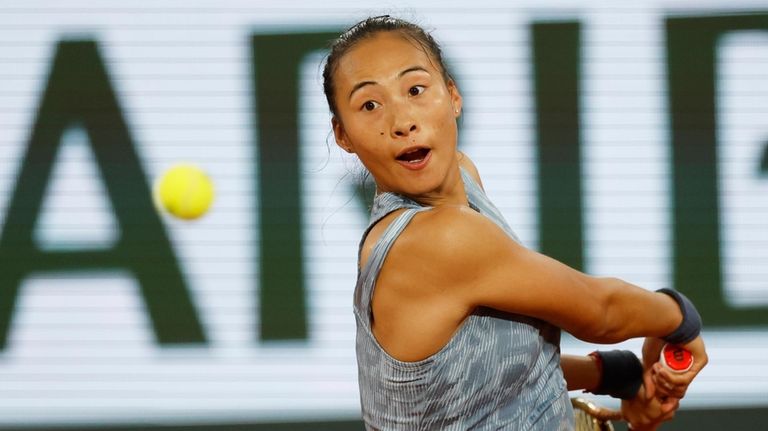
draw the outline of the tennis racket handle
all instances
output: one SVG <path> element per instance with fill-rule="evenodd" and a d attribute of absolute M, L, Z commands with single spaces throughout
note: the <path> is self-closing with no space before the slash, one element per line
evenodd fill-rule
<path fill-rule="evenodd" d="M 683 373 L 687 371 L 692 367 L 694 360 L 693 356 L 690 351 L 680 346 L 666 343 L 661 350 L 659 361 L 668 369 L 674 372 Z"/>

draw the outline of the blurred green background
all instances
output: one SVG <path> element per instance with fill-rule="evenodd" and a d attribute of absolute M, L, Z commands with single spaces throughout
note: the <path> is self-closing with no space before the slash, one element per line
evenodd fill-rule
<path fill-rule="evenodd" d="M 694 299 L 702 313 L 711 362 L 691 388 L 676 419 L 665 430 L 761 429 L 768 412 L 768 198 L 768 9 L 756 9 L 748 2 L 712 2 L 695 8 L 681 3 L 640 1 L 630 5 L 588 1 L 566 7 L 559 2 L 413 2 L 384 11 L 377 2 L 241 2 L 54 2 L 41 0 L 0 4 L 0 418 L 1 429 L 232 429 L 360 429 L 351 303 L 358 239 L 366 225 L 370 188 L 358 163 L 335 147 L 322 89 L 321 66 L 330 39 L 364 16 L 389 13 L 423 24 L 440 42 L 464 98 L 459 146 L 477 163 L 487 191 L 527 245 L 591 274 L 620 277 L 649 289 L 673 286 Z M 196 222 L 179 221 L 154 208 L 151 185 L 167 168 L 178 162 L 196 163 L 213 178 L 217 197 L 210 212 Z M 597 348 L 565 336 L 563 352 L 586 353 Z M 640 352 L 639 339 L 619 345 Z M 598 402 L 615 408 L 615 401 L 598 397 Z"/>

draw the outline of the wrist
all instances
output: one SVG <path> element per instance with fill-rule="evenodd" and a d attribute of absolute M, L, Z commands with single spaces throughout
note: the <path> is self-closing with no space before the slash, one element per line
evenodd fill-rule
<path fill-rule="evenodd" d="M 613 350 L 611 351 L 598 351 L 592 352 L 589 356 L 593 357 L 600 371 L 599 383 L 596 388 L 587 391 L 599 395 L 608 395 L 616 398 L 627 399 L 631 399 L 635 397 L 642 383 L 643 366 L 633 352 L 625 350 Z"/>
<path fill-rule="evenodd" d="M 584 391 L 594 393 L 602 386 L 603 370 L 602 358 L 598 351 L 594 351 L 587 355 L 592 361 L 594 365 L 595 374 L 594 385 L 584 389 L 586 390 Z"/>
<path fill-rule="evenodd" d="M 676 345 L 683 345 L 693 340 L 699 336 L 702 327 L 702 323 L 700 315 L 691 301 L 681 293 L 674 290 L 665 288 L 657 290 L 656 292 L 665 294 L 674 299 L 678 306 L 682 315 L 682 321 L 674 331 L 661 338 L 668 343 Z"/>

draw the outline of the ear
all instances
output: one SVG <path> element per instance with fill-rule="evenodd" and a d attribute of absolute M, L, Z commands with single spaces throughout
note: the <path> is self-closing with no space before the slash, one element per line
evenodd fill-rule
<path fill-rule="evenodd" d="M 345 151 L 349 153 L 354 153 L 354 149 L 351 144 L 344 130 L 342 123 L 338 120 L 336 116 L 333 116 L 331 120 L 334 135 L 337 145 Z"/>
<path fill-rule="evenodd" d="M 455 82 L 453 79 L 450 79 L 447 84 L 448 89 L 454 113 L 454 117 L 460 117 L 463 101 L 463 99 Z"/>

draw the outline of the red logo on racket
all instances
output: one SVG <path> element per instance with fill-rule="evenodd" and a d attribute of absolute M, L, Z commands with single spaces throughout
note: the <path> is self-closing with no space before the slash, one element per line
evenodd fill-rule
<path fill-rule="evenodd" d="M 666 367 L 675 372 L 684 372 L 690 369 L 693 364 L 693 356 L 688 350 L 676 345 L 666 344 L 662 350 L 660 360 Z"/>

